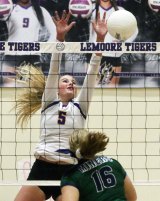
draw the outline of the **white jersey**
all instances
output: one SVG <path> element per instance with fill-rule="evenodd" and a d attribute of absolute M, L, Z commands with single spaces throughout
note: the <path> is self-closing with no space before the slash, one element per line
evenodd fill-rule
<path fill-rule="evenodd" d="M 38 42 L 39 34 L 39 33 L 41 29 L 42 28 L 40 23 L 32 6 L 27 7 L 23 7 L 19 5 L 15 5 L 15 6 L 7 22 L 8 32 L 8 41 L 11 42 Z M 49 33 L 49 37 L 48 41 L 52 41 L 52 42 L 56 41 L 56 28 L 50 15 L 46 9 L 42 7 L 41 7 L 44 18 L 44 22 L 45 26 Z M 30 54 L 27 52 L 25 52 L 25 54 Z M 24 54 L 24 52 L 18 54 Z"/>
<path fill-rule="evenodd" d="M 116 11 L 115 10 L 113 7 L 108 7 L 110 8 L 106 9 L 101 6 L 99 6 L 100 19 L 101 17 L 101 20 L 103 16 L 106 11 L 106 22 L 107 20 L 112 13 Z M 90 42 L 96 42 L 96 37 L 97 37 L 96 33 L 93 28 L 92 25 L 92 23 L 90 23 L 89 41 Z M 117 42 L 118 40 L 110 35 L 108 32 L 105 37 L 105 38 L 104 42 L 107 43 Z M 104 51 L 103 56 L 115 57 L 119 57 L 123 54 L 120 53 L 106 52 L 105 52 Z M 135 39 L 138 33 L 138 29 L 134 34 L 133 36 L 132 36 L 124 42 L 133 42 Z M 96 16 L 96 9 L 94 9 L 94 10 L 91 17 L 91 21 L 95 20 Z M 124 8 L 122 7 L 118 7 L 119 10 L 124 10 Z"/>
<path fill-rule="evenodd" d="M 51 59 L 51 61 L 54 61 L 50 68 L 49 74 L 46 85 L 42 100 L 41 130 L 40 142 L 36 148 L 35 153 L 36 158 L 42 156 L 51 161 L 63 161 L 72 164 L 76 164 L 78 160 L 74 158 L 69 150 L 69 137 L 72 133 L 74 129 L 81 128 L 85 128 L 85 122 L 88 111 L 89 104 L 91 100 L 92 94 L 94 88 L 96 83 L 96 79 L 99 68 L 101 57 L 94 55 L 92 57 L 90 64 L 88 68 L 87 75 L 84 81 L 84 83 L 77 97 L 71 101 L 65 106 L 57 98 L 58 76 L 57 72 L 58 72 L 59 61 L 58 54 L 54 54 L 54 58 Z"/>

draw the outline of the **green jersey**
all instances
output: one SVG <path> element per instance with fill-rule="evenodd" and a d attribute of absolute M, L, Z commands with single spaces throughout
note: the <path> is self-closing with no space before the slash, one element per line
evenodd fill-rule
<path fill-rule="evenodd" d="M 72 169 L 63 176 L 61 182 L 61 186 L 71 185 L 75 187 L 79 190 L 80 194 L 80 201 L 126 201 L 124 189 L 124 180 L 126 176 L 126 172 L 125 171 L 121 165 L 117 160 L 103 156 L 99 156 L 92 160 L 82 161 Z"/>

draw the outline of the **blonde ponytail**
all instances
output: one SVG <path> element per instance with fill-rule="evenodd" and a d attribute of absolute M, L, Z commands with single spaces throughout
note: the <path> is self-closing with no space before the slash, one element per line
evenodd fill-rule
<path fill-rule="evenodd" d="M 85 129 L 76 129 L 70 137 L 69 142 L 71 151 L 77 156 L 77 158 L 91 159 L 98 153 L 105 150 L 107 143 L 108 145 L 109 139 L 105 133 L 97 132 L 89 132 Z"/>
<path fill-rule="evenodd" d="M 17 71 L 17 76 L 16 81 L 24 84 L 24 90 L 18 97 L 16 101 L 16 105 L 15 105 L 17 116 L 17 122 L 22 128 L 26 126 L 28 122 L 31 117 L 31 115 L 38 111 L 41 107 L 41 103 L 42 97 L 44 91 L 45 85 L 45 77 L 42 71 L 41 70 L 36 68 L 31 65 L 27 65 L 20 67 Z"/>

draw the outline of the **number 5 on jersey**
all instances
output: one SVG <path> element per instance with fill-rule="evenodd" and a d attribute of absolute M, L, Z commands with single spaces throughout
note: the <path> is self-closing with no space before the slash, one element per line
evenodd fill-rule
<path fill-rule="evenodd" d="M 58 118 L 58 124 L 64 125 L 66 121 L 66 112 L 64 111 L 59 111 Z"/>

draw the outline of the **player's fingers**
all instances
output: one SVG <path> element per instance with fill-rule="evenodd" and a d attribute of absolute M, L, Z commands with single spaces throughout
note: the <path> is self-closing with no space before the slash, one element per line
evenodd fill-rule
<path fill-rule="evenodd" d="M 71 22 L 68 26 L 67 31 L 68 31 L 77 23 L 75 22 Z"/>
<path fill-rule="evenodd" d="M 61 20 L 60 19 L 58 12 L 59 11 L 55 11 L 54 19 L 57 21 Z"/>
<path fill-rule="evenodd" d="M 64 11 L 63 9 L 62 18 L 60 19 L 65 20 L 67 14 L 65 9 Z"/>
<path fill-rule="evenodd" d="M 104 23 L 106 20 L 106 12 L 104 12 L 102 20 Z"/>
<path fill-rule="evenodd" d="M 65 22 L 68 22 L 70 18 L 71 14 L 69 11 L 68 13 L 65 20 L 67 21 Z"/>
<path fill-rule="evenodd" d="M 56 17 L 52 17 L 52 19 L 55 25 L 57 24 L 57 22 L 55 18 Z"/>
<path fill-rule="evenodd" d="M 100 20 L 100 12 L 98 12 L 97 15 L 97 24 Z"/>

